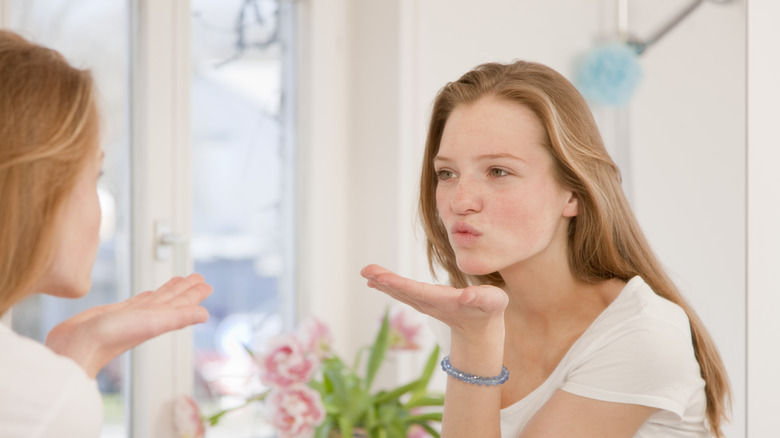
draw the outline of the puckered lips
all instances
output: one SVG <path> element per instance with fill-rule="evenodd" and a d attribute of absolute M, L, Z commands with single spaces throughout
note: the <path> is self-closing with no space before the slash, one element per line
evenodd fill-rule
<path fill-rule="evenodd" d="M 452 241 L 457 245 L 463 247 L 468 247 L 474 244 L 482 234 L 474 227 L 463 221 L 458 221 L 450 228 L 450 233 L 452 237 Z"/>

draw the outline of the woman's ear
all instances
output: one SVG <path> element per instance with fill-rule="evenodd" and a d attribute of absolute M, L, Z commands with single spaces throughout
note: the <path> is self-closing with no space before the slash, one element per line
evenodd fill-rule
<path fill-rule="evenodd" d="M 563 211 L 562 215 L 569 218 L 577 216 L 579 211 L 578 204 L 578 198 L 577 194 L 573 192 L 569 192 L 570 194 Z"/>

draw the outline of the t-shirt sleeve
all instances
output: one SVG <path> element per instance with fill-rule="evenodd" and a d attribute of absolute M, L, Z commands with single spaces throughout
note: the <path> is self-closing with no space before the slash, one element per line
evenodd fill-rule
<path fill-rule="evenodd" d="M 592 344 L 593 350 L 584 355 L 583 361 L 571 370 L 562 387 L 566 392 L 581 396 L 611 402 L 635 404 L 661 409 L 657 418 L 674 423 L 681 421 L 687 403 L 704 385 L 693 349 L 690 330 L 687 324 L 682 325 L 660 318 L 645 317 L 634 320 L 623 326 L 621 330 L 603 336 L 600 342 Z"/>

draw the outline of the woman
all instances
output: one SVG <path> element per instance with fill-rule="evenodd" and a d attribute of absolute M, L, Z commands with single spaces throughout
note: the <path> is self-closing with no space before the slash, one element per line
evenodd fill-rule
<path fill-rule="evenodd" d="M 0 200 L 0 315 L 4 314 L 18 301 L 33 294 L 40 293 L 67 298 L 77 298 L 86 294 L 91 287 L 90 273 L 97 253 L 100 212 L 96 188 L 103 158 L 99 142 L 99 121 L 92 78 L 89 72 L 72 68 L 58 52 L 31 43 L 14 33 L 0 29 Z M 101 399 L 95 380 L 98 371 L 112 359 L 138 344 L 163 333 L 206 321 L 209 313 L 198 304 L 211 293 L 211 289 L 197 273 L 184 278 L 173 278 L 156 291 L 143 293 L 123 302 L 90 309 L 58 325 L 48 334 L 45 346 L 18 335 L 0 323 L 0 430 L 6 438 L 73 437 L 99 437 L 102 418 Z"/>
<path fill-rule="evenodd" d="M 432 273 L 437 263 L 447 271 L 452 287 L 414 282 L 373 264 L 362 270 L 370 285 L 450 326 L 451 351 L 441 365 L 448 374 L 442 431 L 444 437 L 720 437 L 730 392 L 722 361 L 703 325 L 663 271 L 647 243 L 622 192 L 619 171 L 607 153 L 586 103 L 571 83 L 552 69 L 535 63 L 519 61 L 508 65 L 483 64 L 441 89 L 434 102 L 422 170 L 420 208 Z"/>

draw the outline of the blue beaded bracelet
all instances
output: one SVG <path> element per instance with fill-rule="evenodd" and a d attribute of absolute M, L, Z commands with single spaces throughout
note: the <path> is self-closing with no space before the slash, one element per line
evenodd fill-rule
<path fill-rule="evenodd" d="M 449 357 L 447 354 L 441 362 L 442 370 L 451 376 L 463 382 L 483 386 L 496 386 L 505 383 L 509 377 L 509 371 L 504 365 L 500 375 L 493 377 L 483 377 L 464 372 L 453 367 L 450 363 Z"/>

